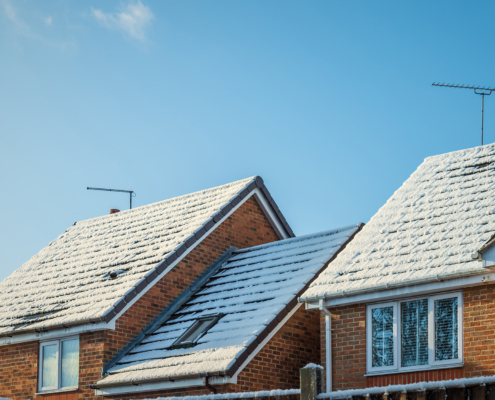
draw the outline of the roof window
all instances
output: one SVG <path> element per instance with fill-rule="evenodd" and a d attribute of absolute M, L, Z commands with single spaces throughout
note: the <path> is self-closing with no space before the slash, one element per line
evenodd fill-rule
<path fill-rule="evenodd" d="M 224 314 L 218 314 L 216 315 L 203 317 L 195 321 L 177 341 L 173 345 L 173 347 L 188 347 L 196 343 L 210 328 L 214 326 L 223 315 Z"/>

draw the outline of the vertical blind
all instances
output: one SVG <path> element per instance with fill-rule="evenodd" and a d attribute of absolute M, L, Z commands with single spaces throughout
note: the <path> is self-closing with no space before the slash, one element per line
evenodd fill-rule
<path fill-rule="evenodd" d="M 372 309 L 372 367 L 379 367 L 394 366 L 394 351 L 393 328 L 394 321 L 393 318 L 393 306 L 378 308 Z"/>
<path fill-rule="evenodd" d="M 401 303 L 401 367 L 407 367 L 428 364 L 428 299 L 417 300 L 404 302 Z"/>
<path fill-rule="evenodd" d="M 434 303 L 435 323 L 435 361 L 458 359 L 458 297 L 436 300 Z"/>

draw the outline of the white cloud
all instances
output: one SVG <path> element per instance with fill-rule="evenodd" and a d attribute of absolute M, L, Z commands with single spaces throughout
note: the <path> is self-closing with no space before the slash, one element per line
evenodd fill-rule
<path fill-rule="evenodd" d="M 93 16 L 104 26 L 111 29 L 119 30 L 136 39 L 143 41 L 145 38 L 145 30 L 154 18 L 154 16 L 149 7 L 142 4 L 140 0 L 139 0 L 134 4 L 128 4 L 124 11 L 117 13 L 105 13 L 98 9 L 92 9 Z"/>
<path fill-rule="evenodd" d="M 53 41 L 46 38 L 38 33 L 33 29 L 19 16 L 17 11 L 10 0 L 0 0 L 0 12 L 3 8 L 3 14 L 13 23 L 15 32 L 19 35 L 47 46 L 57 48 L 61 50 L 64 50 L 76 47 L 75 41 Z M 52 16 L 45 19 L 45 24 L 52 25 Z"/>
<path fill-rule="evenodd" d="M 5 15 L 19 28 L 24 29 L 28 29 L 27 25 L 22 21 L 18 18 L 16 10 L 14 8 L 11 3 L 7 0 L 0 0 L 1 5 L 4 10 Z"/>

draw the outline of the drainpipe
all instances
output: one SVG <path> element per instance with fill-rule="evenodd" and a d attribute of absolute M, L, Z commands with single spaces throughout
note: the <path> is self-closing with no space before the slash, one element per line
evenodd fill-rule
<path fill-rule="evenodd" d="M 330 393 L 332 390 L 332 384 L 331 375 L 332 371 L 331 344 L 331 314 L 328 310 L 324 305 L 324 300 L 320 298 L 319 303 L 319 309 L 325 316 L 325 322 L 326 356 L 326 393 Z"/>

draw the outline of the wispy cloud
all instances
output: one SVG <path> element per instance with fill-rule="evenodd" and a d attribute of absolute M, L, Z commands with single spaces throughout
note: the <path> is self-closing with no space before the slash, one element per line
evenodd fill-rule
<path fill-rule="evenodd" d="M 122 32 L 138 40 L 144 41 L 146 37 L 145 31 L 155 17 L 149 7 L 142 4 L 140 0 L 139 0 L 134 4 L 128 4 L 126 8 L 120 13 L 105 13 L 98 9 L 92 9 L 93 16 L 104 26 L 110 29 L 120 30 Z"/>
<path fill-rule="evenodd" d="M 67 42 L 53 41 L 48 39 L 36 32 L 20 17 L 18 12 L 12 4 L 10 0 L 0 0 L 0 10 L 13 23 L 16 33 L 24 37 L 38 42 L 47 46 L 57 48 L 61 50 L 65 50 L 68 48 L 76 48 L 74 41 Z M 52 17 L 49 17 L 44 20 L 47 25 L 51 25 L 53 21 Z"/>
<path fill-rule="evenodd" d="M 21 20 L 19 18 L 16 11 L 12 5 L 8 0 L 1 0 L 0 3 L 3 9 L 6 16 L 19 28 L 24 29 L 28 29 L 28 26 Z"/>

